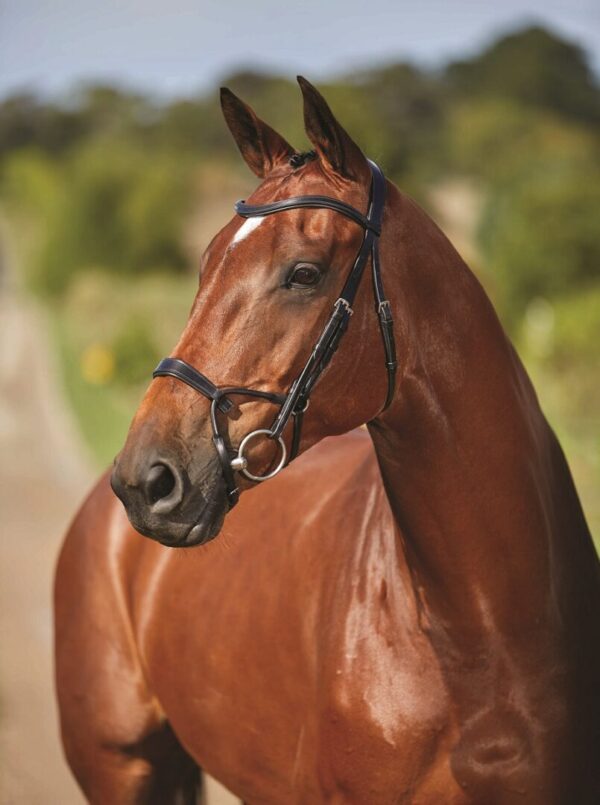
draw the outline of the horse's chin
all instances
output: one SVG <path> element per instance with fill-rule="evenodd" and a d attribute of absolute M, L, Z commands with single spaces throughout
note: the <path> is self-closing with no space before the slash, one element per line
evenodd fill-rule
<path fill-rule="evenodd" d="M 175 544 L 171 543 L 161 543 L 177 547 L 192 547 L 210 542 L 218 536 L 221 530 L 228 508 L 225 496 L 215 497 L 205 506 L 196 522 L 192 525 L 183 539 Z"/>
<path fill-rule="evenodd" d="M 134 512 L 128 512 L 129 519 L 134 529 L 142 535 L 158 542 L 166 547 L 181 548 L 192 547 L 204 544 L 216 538 L 221 530 L 228 508 L 225 492 L 221 489 L 219 484 L 211 495 L 202 496 L 195 502 L 197 506 L 187 506 L 185 516 L 180 513 L 176 520 L 170 521 L 163 517 L 157 518 L 150 517 L 138 518 Z"/>

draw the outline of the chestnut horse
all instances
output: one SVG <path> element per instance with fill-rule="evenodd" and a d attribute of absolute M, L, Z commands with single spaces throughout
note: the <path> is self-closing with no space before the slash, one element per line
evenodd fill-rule
<path fill-rule="evenodd" d="M 278 477 L 258 487 L 239 475 L 242 502 L 229 514 L 226 477 L 214 442 L 208 400 L 180 379 L 157 376 L 148 389 L 114 469 L 112 483 L 136 529 L 158 542 L 136 536 L 104 478 L 84 504 L 67 537 L 56 572 L 56 670 L 63 739 L 69 762 L 89 800 L 100 804 L 192 802 L 201 766 L 249 804 L 323 803 L 452 805 L 590 805 L 599 801 L 598 709 L 600 590 L 597 558 L 565 458 L 539 407 L 534 390 L 479 283 L 429 217 L 388 181 L 380 246 L 382 275 L 393 313 L 399 367 L 392 404 L 382 411 L 387 385 L 384 351 L 369 281 L 361 281 L 347 333 L 312 394 L 299 447 L 303 455 Z M 298 376 L 352 265 L 365 232 L 336 209 L 294 208 L 274 215 L 233 219 L 214 239 L 203 257 L 200 286 L 187 326 L 173 354 L 216 381 L 284 396 Z M 306 129 L 315 153 L 300 155 L 228 90 L 221 93 L 225 118 L 247 163 L 263 181 L 248 202 L 259 205 L 297 196 L 327 195 L 366 212 L 371 180 L 370 165 L 316 90 L 301 78 Z M 244 396 L 218 423 L 228 445 L 239 445 L 248 433 L 273 425 L 273 402 Z M 264 475 L 272 464 L 274 439 L 253 440 L 247 455 L 254 474 Z M 367 421 L 371 439 L 362 431 L 326 441 Z M 169 549 L 208 541 L 219 539 L 197 550 Z"/>

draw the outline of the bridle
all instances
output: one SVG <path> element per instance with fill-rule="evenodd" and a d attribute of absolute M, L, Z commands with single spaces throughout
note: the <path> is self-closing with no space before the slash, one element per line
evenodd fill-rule
<path fill-rule="evenodd" d="M 243 201 L 236 202 L 235 211 L 243 218 L 262 217 L 288 210 L 304 208 L 317 209 L 330 209 L 343 215 L 361 226 L 364 231 L 363 241 L 332 312 L 303 368 L 285 395 L 235 386 L 218 387 L 203 374 L 188 363 L 178 358 L 164 358 L 153 371 L 153 377 L 172 376 L 192 387 L 211 401 L 210 413 L 214 444 L 221 463 L 230 509 L 238 502 L 239 494 L 234 473 L 239 472 L 252 481 L 259 482 L 275 477 L 298 454 L 303 421 L 315 385 L 336 351 L 353 312 L 353 305 L 369 256 L 371 257 L 373 289 L 384 347 L 388 380 L 387 394 L 382 411 L 389 406 L 393 398 L 397 364 L 390 302 L 385 298 L 379 262 L 379 246 L 385 197 L 385 178 L 380 168 L 369 160 L 372 175 L 368 211 L 366 216 L 346 202 L 327 196 L 313 195 L 293 197 L 261 205 L 251 205 Z M 226 415 L 234 407 L 229 397 L 234 395 L 243 395 L 265 400 L 281 407 L 270 428 L 253 430 L 242 439 L 234 456 L 230 454 L 219 428 L 218 411 Z M 277 440 L 281 451 L 280 460 L 273 470 L 262 476 L 253 475 L 248 469 L 248 462 L 244 454 L 249 442 L 261 435 Z M 282 434 L 291 417 L 293 421 L 293 434 L 289 458 Z"/>
<path fill-rule="evenodd" d="M 235 386 L 218 387 L 203 374 L 188 363 L 178 358 L 164 358 L 153 371 L 153 377 L 172 376 L 192 387 L 211 401 L 210 413 L 214 444 L 221 463 L 230 509 L 239 501 L 239 491 L 233 473 L 240 472 L 248 479 L 258 482 L 273 478 L 298 454 L 303 421 L 315 385 L 336 351 L 353 312 L 353 303 L 369 257 L 371 256 L 374 297 L 384 346 L 388 379 L 387 395 L 382 411 L 388 407 L 393 398 L 397 364 L 390 303 L 385 297 L 382 281 L 379 258 L 379 246 L 385 197 L 385 178 L 380 168 L 369 160 L 372 175 L 367 216 L 345 202 L 328 196 L 312 195 L 293 197 L 261 205 L 250 205 L 241 200 L 235 204 L 235 211 L 243 218 L 263 217 L 284 211 L 303 208 L 318 209 L 330 209 L 343 215 L 361 226 L 364 231 L 363 241 L 332 312 L 303 368 L 285 395 Z M 235 455 L 231 456 L 219 428 L 218 411 L 227 414 L 234 407 L 229 397 L 234 395 L 244 395 L 266 400 L 281 407 L 270 428 L 253 430 L 242 439 Z M 281 452 L 280 460 L 272 471 L 262 476 L 255 475 L 248 470 L 248 462 L 244 454 L 248 444 L 261 434 L 278 442 Z M 291 417 L 294 420 L 293 433 L 289 460 L 282 434 Z"/>

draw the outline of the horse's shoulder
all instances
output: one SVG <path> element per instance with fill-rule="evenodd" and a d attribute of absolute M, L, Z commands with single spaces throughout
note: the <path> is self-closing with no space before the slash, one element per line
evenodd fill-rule
<path fill-rule="evenodd" d="M 80 506 L 66 533 L 58 559 L 56 575 L 56 588 L 67 585 L 90 589 L 93 582 L 101 576 L 106 584 L 107 576 L 114 582 L 123 580 L 124 574 L 120 572 L 116 573 L 117 568 L 124 569 L 127 561 L 134 561 L 145 548 L 147 541 L 132 528 L 121 503 L 114 494 L 110 486 L 110 471 L 106 470 L 97 480 Z"/>

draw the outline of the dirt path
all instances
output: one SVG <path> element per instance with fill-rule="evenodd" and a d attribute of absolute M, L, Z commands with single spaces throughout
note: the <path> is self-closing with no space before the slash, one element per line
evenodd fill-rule
<path fill-rule="evenodd" d="M 42 312 L 14 288 L 6 271 L 7 257 L 4 253 L 4 276 L 0 266 L 0 642 L 0 805 L 79 805 L 84 801 L 64 761 L 58 735 L 52 675 L 51 585 L 55 559 L 67 524 L 95 476 L 60 393 L 58 372 Z M 209 805 L 228 805 L 238 802 L 213 782 L 209 783 Z"/>
<path fill-rule="evenodd" d="M 66 419 L 52 382 L 56 372 L 38 313 L 9 289 L 2 289 L 0 301 L 0 503 L 2 534 L 0 545 L 0 755 L 2 759 L 0 798 L 2 805 L 46 803 L 80 804 L 83 800 L 63 761 L 57 730 L 52 682 L 50 599 L 53 564 L 66 525 L 91 478 L 91 472 L 78 447 L 71 425 Z"/>

